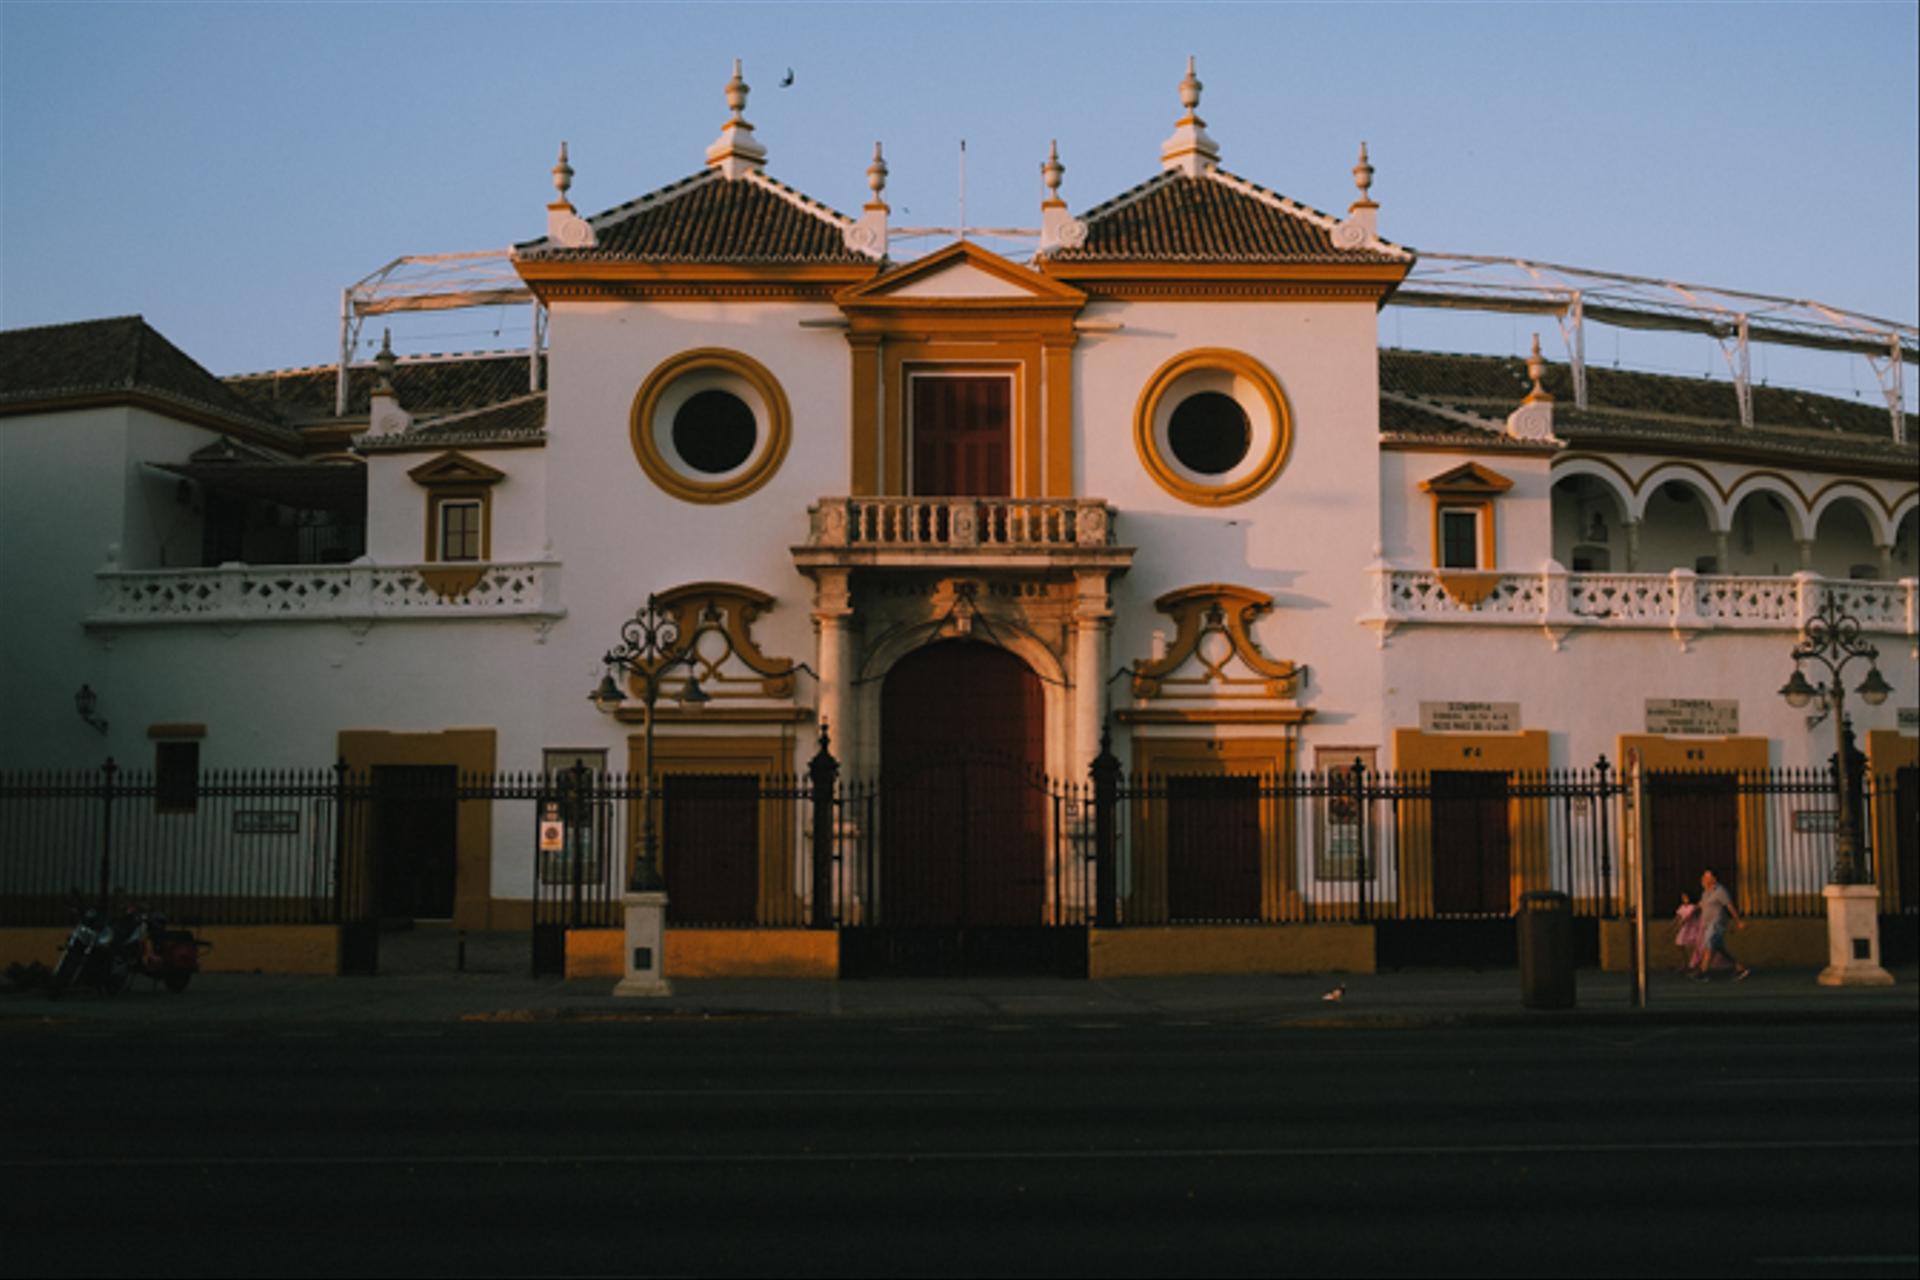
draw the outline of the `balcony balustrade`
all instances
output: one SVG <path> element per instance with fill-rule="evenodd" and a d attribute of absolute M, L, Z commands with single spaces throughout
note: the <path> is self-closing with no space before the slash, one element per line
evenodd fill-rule
<path fill-rule="evenodd" d="M 825 497 L 809 508 L 809 538 L 794 554 L 803 566 L 832 563 L 901 565 L 916 563 L 1051 563 L 1086 566 L 1130 560 L 1131 550 L 1114 545 L 1116 516 L 1103 500 L 1086 498 L 1034 499 L 953 497 Z"/>
<path fill-rule="evenodd" d="M 148 570 L 103 570 L 96 575 L 101 599 L 85 623 L 93 629 L 148 625 L 331 621 L 363 624 L 385 619 L 470 619 L 520 617 L 550 622 L 565 614 L 559 603 L 559 565 L 551 561 L 385 565 L 363 562 L 344 565 L 260 566 L 231 564 L 208 568 Z"/>
<path fill-rule="evenodd" d="M 1867 631 L 1913 638 L 1920 634 L 1920 580 L 1880 581 L 1834 580 L 1804 572 L 1789 576 L 1702 575 L 1680 568 L 1667 573 L 1572 573 L 1555 564 L 1531 573 L 1403 569 L 1380 563 L 1371 567 L 1375 583 L 1373 608 L 1360 620 L 1386 636 L 1401 626 L 1419 624 L 1539 626 L 1556 642 L 1574 628 L 1669 629 L 1684 639 L 1710 629 L 1798 632 L 1830 593 Z"/>

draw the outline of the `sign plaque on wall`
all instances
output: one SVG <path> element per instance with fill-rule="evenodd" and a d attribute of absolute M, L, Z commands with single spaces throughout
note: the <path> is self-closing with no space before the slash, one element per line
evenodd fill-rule
<path fill-rule="evenodd" d="M 298 810 L 238 810 L 233 813 L 233 833 L 241 835 L 267 835 L 298 834 L 300 827 L 300 814 Z"/>
<path fill-rule="evenodd" d="M 1424 702 L 1420 703 L 1421 730 L 1428 733 L 1516 733 L 1521 731 L 1520 703 L 1515 702 L 1488 702 L 1466 701 Z"/>
<path fill-rule="evenodd" d="M 1920 707 L 1902 707 L 1897 709 L 1897 724 L 1899 729 L 1904 730 L 1920 729 Z"/>
<path fill-rule="evenodd" d="M 1647 698 L 1645 702 L 1645 731 L 1650 734 L 1730 736 L 1739 733 L 1738 699 Z"/>

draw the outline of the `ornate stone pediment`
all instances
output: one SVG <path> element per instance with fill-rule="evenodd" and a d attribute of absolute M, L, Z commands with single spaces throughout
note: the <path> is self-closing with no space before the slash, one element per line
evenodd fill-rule
<path fill-rule="evenodd" d="M 670 616 L 676 633 L 661 659 L 661 664 L 684 663 L 684 670 L 699 681 L 702 689 L 715 703 L 753 699 L 789 700 L 794 696 L 796 664 L 792 659 L 771 657 L 761 651 L 752 634 L 754 620 L 773 606 L 773 596 L 739 584 L 707 582 L 683 585 L 655 595 L 659 610 Z"/>
<path fill-rule="evenodd" d="M 1203 584 L 1170 592 L 1155 601 L 1156 608 L 1175 619 L 1178 633 L 1161 657 L 1134 661 L 1133 690 L 1136 699 L 1198 702 L 1265 701 L 1296 698 L 1305 669 L 1292 662 L 1274 660 L 1262 652 L 1249 629 L 1256 620 L 1274 607 L 1271 597 L 1254 589 L 1223 584 Z"/>

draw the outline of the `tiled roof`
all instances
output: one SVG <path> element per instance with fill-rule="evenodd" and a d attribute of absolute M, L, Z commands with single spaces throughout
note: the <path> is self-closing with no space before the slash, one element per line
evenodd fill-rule
<path fill-rule="evenodd" d="M 730 180 L 717 169 L 708 169 L 650 194 L 587 219 L 595 233 L 595 247 L 566 249 L 545 238 L 515 247 L 522 258 L 566 261 L 627 260 L 698 263 L 871 264 L 871 259 L 846 247 L 843 234 L 851 219 L 756 171 Z"/>
<path fill-rule="evenodd" d="M 1894 442 L 1886 408 L 1788 388 L 1753 386 L 1754 427 L 1741 426 L 1734 386 L 1724 381 L 1588 367 L 1588 409 L 1576 410 L 1569 367 L 1548 363 L 1542 382 L 1555 399 L 1554 433 L 1573 446 L 1654 451 L 1675 447 L 1735 448 L 1772 454 L 1783 459 L 1912 463 L 1920 449 Z M 1485 419 L 1496 429 L 1532 388 L 1524 360 L 1515 357 L 1381 350 L 1382 432 L 1427 435 L 1442 430 L 1434 422 L 1416 423 L 1403 399 Z"/>
<path fill-rule="evenodd" d="M 394 380 L 397 399 L 416 421 L 486 407 L 529 394 L 528 353 L 521 351 L 455 356 L 402 357 L 396 364 Z M 337 365 L 237 375 L 225 380 L 228 386 L 262 413 L 289 425 L 313 425 L 334 420 Z M 371 363 L 349 366 L 348 416 L 361 417 L 369 411 L 369 395 L 376 372 Z"/>
<path fill-rule="evenodd" d="M 1409 251 L 1383 242 L 1379 248 L 1344 249 L 1333 243 L 1332 230 L 1339 220 L 1222 171 L 1214 170 L 1196 178 L 1171 170 L 1080 215 L 1088 233 L 1083 245 L 1052 249 L 1045 257 L 1057 261 L 1152 261 L 1226 263 L 1393 263 L 1411 260 Z"/>
<path fill-rule="evenodd" d="M 472 447 L 545 442 L 546 392 L 537 392 L 486 407 L 417 423 L 408 431 L 383 437 L 361 436 L 356 443 L 363 453 L 417 449 L 423 447 Z"/>
<path fill-rule="evenodd" d="M 180 350 L 137 315 L 0 332 L 0 407 L 54 400 L 141 394 L 253 429 L 271 429 L 273 420 Z"/>

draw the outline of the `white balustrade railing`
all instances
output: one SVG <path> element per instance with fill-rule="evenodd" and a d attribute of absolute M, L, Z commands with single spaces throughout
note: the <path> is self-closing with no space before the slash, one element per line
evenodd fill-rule
<path fill-rule="evenodd" d="M 208 568 L 149 570 L 102 570 L 96 575 L 101 600 L 86 622 L 90 626 L 195 623 L 234 624 L 273 621 L 371 621 L 386 618 L 472 618 L 505 617 L 557 618 L 565 612 L 559 603 L 559 565 L 551 561 L 385 565 L 363 562 L 344 565 L 288 566 L 225 565 Z"/>
<path fill-rule="evenodd" d="M 1035 550 L 1102 547 L 1112 544 L 1115 520 L 1110 506 L 1097 499 L 825 497 L 809 509 L 809 546 L 907 550 Z"/>
<path fill-rule="evenodd" d="M 1829 593 L 1870 632 L 1912 636 L 1920 633 L 1920 580 L 1909 578 L 1897 582 L 1834 580 L 1804 572 L 1789 576 L 1700 575 L 1680 568 L 1665 574 L 1572 573 L 1554 564 L 1532 573 L 1405 569 L 1375 564 L 1374 606 L 1361 620 L 1388 632 L 1400 625 L 1431 623 L 1543 626 L 1554 630 L 1580 627 L 1669 628 L 1684 632 L 1724 629 L 1799 631 Z"/>

